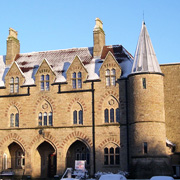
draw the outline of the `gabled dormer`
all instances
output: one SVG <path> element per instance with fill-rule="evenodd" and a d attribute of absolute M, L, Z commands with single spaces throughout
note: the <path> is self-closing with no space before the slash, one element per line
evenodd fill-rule
<path fill-rule="evenodd" d="M 88 73 L 86 69 L 78 56 L 76 56 L 73 61 L 71 65 L 69 67 L 67 71 L 67 82 L 69 86 L 73 89 L 82 89 L 83 83 L 87 78 Z"/>
<path fill-rule="evenodd" d="M 35 83 L 39 90 L 42 91 L 50 91 L 50 87 L 51 85 L 55 80 L 56 76 L 53 70 L 50 65 L 46 59 L 44 59 L 40 65 L 35 75 Z"/>
<path fill-rule="evenodd" d="M 9 92 L 11 94 L 16 94 L 20 93 L 20 86 L 23 85 L 24 81 L 25 81 L 25 77 L 23 73 L 16 62 L 17 61 L 13 62 L 13 63 L 7 73 L 5 77 L 5 86 L 7 90 L 7 92 Z"/>
<path fill-rule="evenodd" d="M 99 71 L 100 71 L 100 77 L 101 81 L 105 86 L 110 87 L 116 86 L 116 80 L 120 78 L 122 71 L 121 73 L 121 68 L 117 61 L 111 52 L 109 51 L 105 58 L 105 59 Z"/>

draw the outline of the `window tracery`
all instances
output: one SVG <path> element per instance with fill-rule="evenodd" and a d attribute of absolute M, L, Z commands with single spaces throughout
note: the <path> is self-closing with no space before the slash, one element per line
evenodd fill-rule
<path fill-rule="evenodd" d="M 104 123 L 109 123 L 120 122 L 120 114 L 119 103 L 112 97 L 111 97 L 105 102 L 104 106 L 105 110 L 104 108 Z"/>
<path fill-rule="evenodd" d="M 52 109 L 50 105 L 47 101 L 43 101 L 40 106 L 38 116 L 38 125 L 41 126 L 53 126 L 53 114 Z"/>
<path fill-rule="evenodd" d="M 73 122 L 74 126 L 76 124 L 83 124 L 83 110 L 80 104 L 79 103 L 75 103 L 73 106 Z"/>
<path fill-rule="evenodd" d="M 10 121 L 10 127 L 19 127 L 19 113 L 16 107 L 15 106 L 11 106 L 13 107 L 10 107 L 9 113 Z"/>

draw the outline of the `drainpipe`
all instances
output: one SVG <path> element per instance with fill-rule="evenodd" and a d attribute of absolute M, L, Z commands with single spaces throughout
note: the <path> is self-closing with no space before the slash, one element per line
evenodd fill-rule
<path fill-rule="evenodd" d="M 95 103 L 94 98 L 94 82 L 91 82 L 92 97 L 92 133 L 93 147 L 93 176 L 95 174 L 96 170 L 95 154 L 95 112 L 94 101 Z"/>
<path fill-rule="evenodd" d="M 128 112 L 128 79 L 125 80 L 126 92 L 126 117 L 127 131 L 127 165 L 128 173 L 130 169 L 129 168 L 129 162 L 130 164 L 129 159 L 129 127 Z"/>

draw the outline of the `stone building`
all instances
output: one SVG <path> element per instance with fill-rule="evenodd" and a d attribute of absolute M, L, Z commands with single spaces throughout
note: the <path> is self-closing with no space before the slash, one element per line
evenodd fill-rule
<path fill-rule="evenodd" d="M 121 45 L 106 45 L 103 25 L 100 19 L 96 17 L 96 23 L 93 32 L 94 46 L 90 47 L 27 53 L 20 53 L 20 45 L 16 31 L 10 28 L 7 40 L 7 52 L 5 56 L 0 56 L 0 139 L 0 169 L 5 170 L 11 168 L 17 174 L 23 174 L 41 178 L 52 177 L 56 174 L 62 175 L 67 167 L 74 167 L 75 160 L 86 160 L 86 168 L 91 176 L 98 171 L 108 171 L 117 172 L 121 170 L 130 172 L 130 177 L 149 177 L 156 175 L 172 174 L 172 166 L 174 170 L 178 175 L 180 162 L 179 125 L 180 112 L 178 108 L 180 96 L 179 89 L 179 74 L 180 64 L 168 64 L 159 66 L 145 23 L 143 22 L 135 55 L 134 57 Z"/>

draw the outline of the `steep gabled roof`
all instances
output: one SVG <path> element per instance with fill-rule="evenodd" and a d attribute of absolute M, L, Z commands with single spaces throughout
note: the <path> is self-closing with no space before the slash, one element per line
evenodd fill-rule
<path fill-rule="evenodd" d="M 156 55 L 153 48 L 150 37 L 149 36 L 145 23 L 146 22 L 143 22 L 137 46 L 134 58 L 133 68 L 132 69 L 132 73 L 150 72 L 155 73 L 161 73 L 161 70 L 159 64 L 157 60 Z"/>
<path fill-rule="evenodd" d="M 55 84 L 56 83 L 66 82 L 66 74 L 67 70 L 73 61 L 76 56 L 78 56 L 88 73 L 87 80 L 95 80 L 99 79 L 99 70 L 105 58 L 109 51 L 113 54 L 122 69 L 122 78 L 126 77 L 130 74 L 132 67 L 133 62 L 133 58 L 129 52 L 121 45 L 116 45 L 112 46 L 104 46 L 101 58 L 93 58 L 93 47 L 77 48 L 68 49 L 62 50 L 55 50 L 51 51 L 37 52 L 18 54 L 15 59 L 15 61 L 25 77 L 25 81 L 23 85 L 34 85 L 35 81 L 35 75 L 44 58 L 52 69 L 56 76 Z M 4 78 L 9 68 L 10 67 L 5 65 L 5 57 L 0 55 L 0 86 L 4 86 Z"/>

